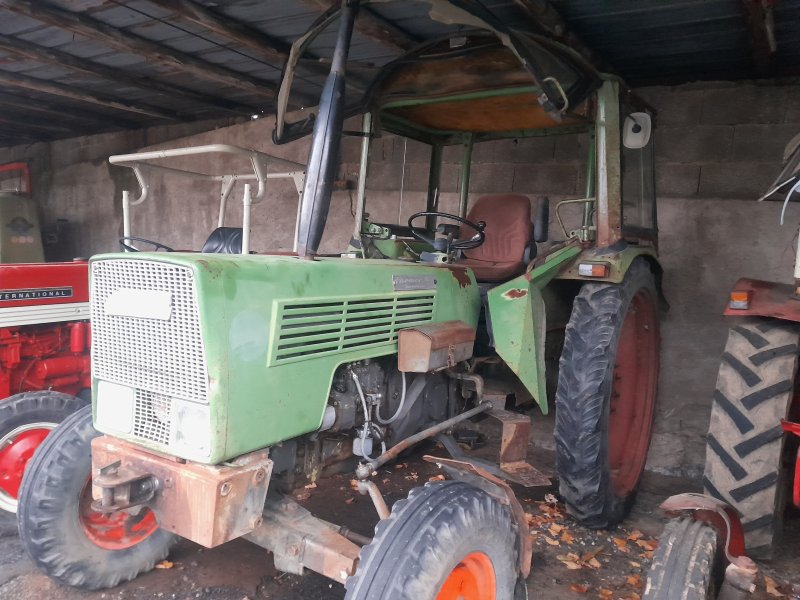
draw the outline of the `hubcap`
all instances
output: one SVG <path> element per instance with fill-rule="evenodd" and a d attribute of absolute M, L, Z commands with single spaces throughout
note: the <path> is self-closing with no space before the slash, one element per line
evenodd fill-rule
<path fill-rule="evenodd" d="M 141 542 L 157 530 L 158 524 L 152 511 L 148 508 L 141 508 L 135 515 L 125 511 L 118 511 L 107 513 L 92 510 L 91 480 L 88 480 L 82 490 L 79 505 L 79 519 L 84 532 L 89 540 L 97 546 L 107 550 L 121 550 L 132 547 Z"/>
<path fill-rule="evenodd" d="M 659 368 L 658 345 L 658 323 L 655 303 L 649 293 L 643 290 L 634 296 L 625 317 L 619 339 L 613 377 L 608 433 L 609 459 L 613 488 L 617 497 L 626 498 L 635 488 L 645 464 L 652 426 L 656 386 Z"/>
<path fill-rule="evenodd" d="M 0 439 L 0 509 L 16 513 L 18 494 L 25 468 L 36 449 L 55 426 L 55 423 L 38 422 L 22 425 L 12 430 Z"/>
<path fill-rule="evenodd" d="M 488 556 L 481 552 L 472 552 L 458 563 L 445 581 L 435 600 L 496 600 L 496 580 L 493 566 Z"/>

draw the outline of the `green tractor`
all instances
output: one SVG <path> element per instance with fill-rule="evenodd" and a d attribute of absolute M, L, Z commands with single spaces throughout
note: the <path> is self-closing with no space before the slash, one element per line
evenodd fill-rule
<path fill-rule="evenodd" d="M 348 599 L 523 598 L 532 550 L 525 516 L 509 484 L 546 485 L 548 479 L 525 461 L 531 420 L 512 406 L 534 400 L 543 414 L 549 410 L 547 383 L 557 379 L 555 432 L 561 495 L 574 518 L 593 528 L 619 523 L 630 507 L 647 456 L 658 375 L 660 280 L 654 198 L 652 111 L 616 78 L 599 73 L 566 46 L 501 24 L 477 2 L 421 1 L 447 33 L 382 66 L 368 86 L 361 73 L 352 87 L 344 73 L 359 2 L 346 2 L 324 14 L 294 46 L 284 71 L 273 141 L 280 144 L 312 134 L 293 252 L 252 252 L 249 208 L 264 190 L 244 184 L 241 228 L 225 227 L 222 220 L 201 252 L 133 252 L 143 240 L 130 238 L 130 197 L 124 194 L 126 252 L 95 256 L 91 261 L 93 404 L 49 436 L 26 472 L 20 500 L 20 535 L 29 554 L 42 570 L 61 583 L 89 589 L 105 588 L 133 578 L 166 556 L 176 535 L 212 548 L 240 536 L 273 552 L 277 568 L 297 574 L 309 568 L 345 585 Z M 555 210 L 564 238 L 549 241 L 548 203 L 512 193 L 511 181 L 494 181 L 498 192 L 468 203 L 472 147 L 498 140 L 576 134 L 587 138 L 585 196 L 560 202 Z M 378 222 L 366 184 L 372 145 L 388 133 L 430 146 L 427 205 L 401 222 Z M 314 516 L 294 501 L 288 491 L 342 469 L 352 469 L 360 491 L 370 496 L 381 519 L 371 539 Z M 361 116 L 362 146 L 352 242 L 342 254 L 319 254 L 337 173 L 344 120 Z M 432 458 L 451 478 L 419 488 L 389 510 L 373 477 L 377 469 L 419 442 L 436 437 L 452 456 Z M 316 110 L 289 114 L 292 82 L 302 87 L 303 52 L 333 27 L 336 43 L 329 75 Z M 452 435 L 471 418 L 489 415 L 502 426 L 498 461 L 480 460 L 463 451 Z M 443 154 L 462 151 L 459 206 L 445 213 L 441 184 Z M 141 156 L 113 159 L 140 169 Z"/>

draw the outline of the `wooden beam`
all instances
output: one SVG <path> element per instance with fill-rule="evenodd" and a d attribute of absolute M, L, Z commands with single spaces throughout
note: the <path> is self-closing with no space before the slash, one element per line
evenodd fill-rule
<path fill-rule="evenodd" d="M 174 121 L 187 120 L 186 118 L 174 112 L 138 103 L 124 102 L 84 91 L 77 90 L 72 87 L 35 78 L 19 74 L 14 74 L 0 70 L 0 84 L 20 89 L 30 90 L 51 95 L 68 98 L 79 102 L 97 105 L 125 112 Z"/>
<path fill-rule="evenodd" d="M 567 24 L 548 0 L 514 0 L 514 3 L 526 13 L 533 25 L 546 35 L 569 46 L 597 68 L 602 71 L 613 71 L 610 65 L 590 48 L 573 32 L 569 30 Z"/>
<path fill-rule="evenodd" d="M 757 77 L 769 77 L 775 75 L 775 65 L 773 58 L 777 48 L 774 29 L 774 12 L 771 3 L 763 1 L 745 0 L 740 0 L 741 11 L 748 24 L 749 34 L 748 38 L 754 70 Z"/>
<path fill-rule="evenodd" d="M 146 77 L 140 76 L 112 67 L 77 57 L 69 53 L 35 44 L 12 36 L 0 34 L 0 47 L 6 51 L 40 63 L 58 66 L 93 77 L 127 86 L 132 85 L 148 91 L 161 93 L 171 97 L 185 98 L 212 107 L 240 115 L 252 114 L 254 108 L 246 106 Z"/>
<path fill-rule="evenodd" d="M 382 17 L 367 7 L 361 7 L 354 26 L 355 30 L 365 37 L 397 52 L 404 53 L 418 45 L 421 41 Z M 333 6 L 340 4 L 340 0 L 299 0 L 303 4 L 324 12 Z"/>
<path fill-rule="evenodd" d="M 33 121 L 28 119 L 22 120 L 15 120 L 12 113 L 4 112 L 0 114 L 0 129 L 5 131 L 12 130 L 17 130 L 25 132 L 40 132 L 54 135 L 75 133 L 74 129 L 50 122 L 44 122 L 40 120 Z"/>
<path fill-rule="evenodd" d="M 89 129 L 101 127 L 121 129 L 128 129 L 142 126 L 139 123 L 94 112 L 86 112 L 78 110 L 71 106 L 56 104 L 37 98 L 16 95 L 5 93 L 0 93 L 0 109 L 15 111 L 27 115 L 33 115 L 35 119 L 44 116 L 45 118 L 62 121 L 66 120 L 80 122 L 77 127 Z"/>
<path fill-rule="evenodd" d="M 214 81 L 223 85 L 237 88 L 273 101 L 275 94 L 270 83 L 245 74 L 229 70 L 136 34 L 117 29 L 99 20 L 80 13 L 65 10 L 45 2 L 29 0 L 0 0 L 0 6 L 38 21 L 73 33 L 101 43 L 122 52 L 135 54 L 145 57 L 148 63 L 157 64 L 191 74 L 200 79 Z"/>

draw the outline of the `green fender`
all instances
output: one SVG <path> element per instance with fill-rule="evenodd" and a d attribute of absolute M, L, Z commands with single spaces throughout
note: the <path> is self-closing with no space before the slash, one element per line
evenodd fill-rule
<path fill-rule="evenodd" d="M 568 246 L 549 255 L 544 262 L 523 275 L 490 290 L 487 295 L 488 309 L 496 351 L 536 400 L 544 414 L 548 412 L 545 371 L 545 344 L 546 322 L 545 305 L 541 290 L 582 252 L 580 246 Z"/>

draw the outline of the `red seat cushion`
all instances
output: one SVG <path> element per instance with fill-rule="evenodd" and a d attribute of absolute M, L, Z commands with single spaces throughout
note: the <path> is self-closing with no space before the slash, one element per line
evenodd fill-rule
<path fill-rule="evenodd" d="M 523 259 L 525 250 L 532 238 L 531 205 L 528 196 L 516 194 L 499 194 L 479 197 L 466 218 L 472 222 L 485 221 L 485 242 L 477 248 L 464 252 L 465 258 L 457 264 L 473 269 L 476 279 L 484 281 L 500 281 L 509 279 L 524 272 L 526 266 Z"/>

